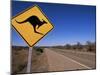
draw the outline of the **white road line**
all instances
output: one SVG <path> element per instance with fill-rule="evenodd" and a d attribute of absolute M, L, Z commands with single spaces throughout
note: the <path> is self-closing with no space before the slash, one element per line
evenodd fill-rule
<path fill-rule="evenodd" d="M 91 67 L 89 67 L 76 61 L 68 57 L 66 57 L 67 59 L 71 61 L 84 67 L 88 69 L 91 69 Z M 65 57 L 65 56 L 61 54 L 61 55 Z"/>
<path fill-rule="evenodd" d="M 75 63 L 88 69 L 92 69 L 92 68 L 80 63 L 79 62 L 72 59 L 59 53 L 57 54 L 60 54 L 60 56 L 64 57 L 70 61 L 74 62 Z M 56 53 L 58 52 L 56 52 L 52 50 L 50 51 L 52 51 Z M 48 48 L 45 49 L 50 50 Z"/>

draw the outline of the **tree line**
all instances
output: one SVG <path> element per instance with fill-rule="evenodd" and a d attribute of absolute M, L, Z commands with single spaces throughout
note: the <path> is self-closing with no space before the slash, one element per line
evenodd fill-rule
<path fill-rule="evenodd" d="M 87 41 L 84 45 L 79 42 L 77 42 L 77 43 L 73 45 L 69 44 L 67 44 L 63 46 L 59 45 L 60 46 L 53 46 L 53 48 L 57 48 L 70 50 L 82 51 L 95 52 L 96 52 L 96 42 L 93 42 Z"/>

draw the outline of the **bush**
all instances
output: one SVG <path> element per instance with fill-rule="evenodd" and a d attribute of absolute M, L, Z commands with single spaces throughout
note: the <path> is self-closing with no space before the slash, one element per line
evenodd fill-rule
<path fill-rule="evenodd" d="M 23 70 L 26 66 L 26 64 L 20 64 L 18 67 L 19 72 Z"/>
<path fill-rule="evenodd" d="M 92 52 L 90 51 L 95 52 L 96 50 L 96 43 L 95 42 L 93 43 L 89 41 L 88 40 L 86 45 L 87 51 L 89 51 Z"/>
<path fill-rule="evenodd" d="M 71 45 L 70 44 L 66 44 L 65 47 L 67 49 L 71 49 Z"/>
<path fill-rule="evenodd" d="M 42 53 L 43 53 L 43 49 L 41 48 L 37 48 L 36 51 Z"/>

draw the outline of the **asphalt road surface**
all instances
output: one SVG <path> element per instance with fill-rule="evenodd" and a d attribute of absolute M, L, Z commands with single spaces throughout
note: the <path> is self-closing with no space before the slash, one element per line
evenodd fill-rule
<path fill-rule="evenodd" d="M 48 71 L 60 71 L 75 70 L 90 69 L 94 69 L 95 67 L 95 54 L 91 53 L 76 52 L 67 50 L 60 49 L 46 48 L 45 47 L 44 51 L 47 57 L 48 65 Z"/>

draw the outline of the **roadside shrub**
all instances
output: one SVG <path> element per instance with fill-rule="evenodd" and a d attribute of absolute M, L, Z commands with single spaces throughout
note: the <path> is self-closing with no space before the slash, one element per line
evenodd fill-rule
<path fill-rule="evenodd" d="M 41 48 L 37 48 L 36 51 L 42 53 L 43 53 L 43 49 Z"/>
<path fill-rule="evenodd" d="M 26 64 L 20 64 L 18 67 L 19 72 L 23 70 L 26 66 Z"/>

